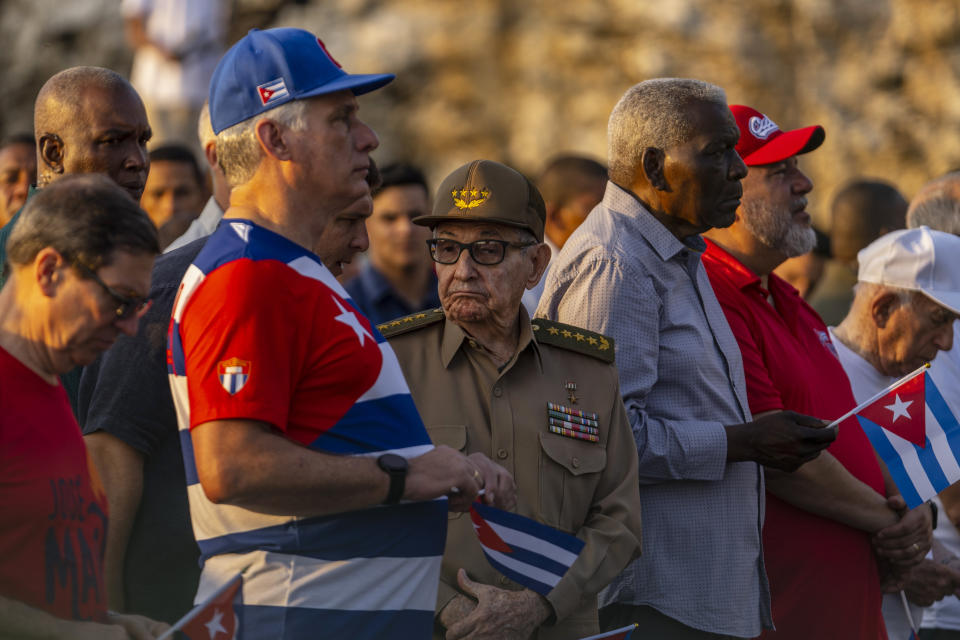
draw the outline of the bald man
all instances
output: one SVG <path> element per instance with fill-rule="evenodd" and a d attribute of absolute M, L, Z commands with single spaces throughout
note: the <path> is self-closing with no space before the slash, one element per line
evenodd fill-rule
<path fill-rule="evenodd" d="M 880 181 L 859 179 L 849 183 L 840 190 L 834 198 L 831 209 L 832 223 L 830 233 L 830 239 L 833 258 L 828 262 L 818 285 L 809 295 L 808 301 L 828 326 L 835 326 L 843 320 L 853 301 L 853 287 L 857 281 L 857 253 L 876 239 L 892 231 L 904 228 L 907 202 L 901 193 L 891 184 Z"/>
<path fill-rule="evenodd" d="M 129 82 L 115 72 L 104 68 L 83 66 L 70 68 L 55 74 L 43 85 L 36 99 L 34 113 L 34 132 L 37 143 L 37 188 L 42 188 L 64 175 L 76 173 L 102 173 L 111 178 L 138 203 L 145 185 L 149 166 L 146 145 L 152 134 L 142 101 Z M 0 265 L 6 262 L 5 243 L 18 218 L 16 214 L 0 231 Z M 0 273 L 0 288 L 5 276 Z"/>

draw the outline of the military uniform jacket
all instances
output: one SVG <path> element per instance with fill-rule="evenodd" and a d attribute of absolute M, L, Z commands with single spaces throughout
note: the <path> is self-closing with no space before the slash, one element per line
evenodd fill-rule
<path fill-rule="evenodd" d="M 596 595 L 640 552 L 640 515 L 636 448 L 620 395 L 612 339 L 571 326 L 538 319 L 531 323 L 522 308 L 519 348 L 513 359 L 499 370 L 476 342 L 437 308 L 378 326 L 388 339 L 399 360 L 416 405 L 434 443 L 450 446 L 467 454 L 481 452 L 507 469 L 518 485 L 518 513 L 578 537 L 587 543 L 575 564 L 547 596 L 556 617 L 533 636 L 540 639 L 575 639 L 598 632 Z M 459 592 L 455 573 L 462 566 L 473 580 L 506 589 L 522 589 L 491 567 L 483 554 L 468 514 L 450 513 L 437 606 L 438 612 Z M 566 409 L 596 416 L 596 435 L 565 427 L 556 415 Z M 553 422 L 547 403 L 553 403 Z"/>

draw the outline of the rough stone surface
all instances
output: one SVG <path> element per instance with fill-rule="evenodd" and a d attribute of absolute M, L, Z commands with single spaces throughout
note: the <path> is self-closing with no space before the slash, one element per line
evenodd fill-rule
<path fill-rule="evenodd" d="M 298 26 L 317 31 L 346 69 L 359 72 L 395 71 L 400 78 L 387 89 L 362 99 L 362 114 L 381 134 L 380 162 L 404 158 L 423 164 L 435 183 L 457 165 L 480 156 L 501 160 L 532 174 L 554 153 L 573 150 L 604 158 L 606 120 L 612 106 L 627 87 L 645 78 L 668 75 L 695 76 L 724 86 L 731 102 L 754 105 L 788 128 L 819 122 L 828 130 L 825 145 L 802 162 L 817 185 L 811 199 L 816 218 L 825 226 L 828 199 L 848 179 L 864 175 L 891 180 L 910 197 L 925 180 L 960 166 L 960 0 L 596 0 L 588 2 L 477 0 L 468 3 L 445 0 L 348 0 L 283 3 L 278 0 L 234 0 L 234 33 L 239 36 L 250 26 Z M 1 0 L 0 7 L 0 64 L 5 90 L 0 93 L 0 134 L 30 128 L 32 100 L 43 81 L 57 70 L 76 64 L 97 64 L 128 72 L 130 55 L 124 43 L 117 0 Z"/>

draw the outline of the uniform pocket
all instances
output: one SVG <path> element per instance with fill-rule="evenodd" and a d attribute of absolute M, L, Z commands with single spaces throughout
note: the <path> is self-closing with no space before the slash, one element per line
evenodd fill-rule
<path fill-rule="evenodd" d="M 595 473 L 604 469 L 606 464 L 606 451 L 600 444 L 580 441 L 551 433 L 541 432 L 539 436 L 541 446 L 545 454 L 556 463 L 564 467 L 570 474 L 577 476 L 587 473 Z"/>
<path fill-rule="evenodd" d="M 436 445 L 445 445 L 460 451 L 464 451 L 466 446 L 466 425 L 433 425 L 426 427 L 431 440 Z"/>
<path fill-rule="evenodd" d="M 606 450 L 598 444 L 579 440 L 541 431 L 539 438 L 541 449 L 539 499 L 541 514 L 547 524 L 572 533 L 581 527 L 589 511 L 601 471 L 606 467 Z"/>

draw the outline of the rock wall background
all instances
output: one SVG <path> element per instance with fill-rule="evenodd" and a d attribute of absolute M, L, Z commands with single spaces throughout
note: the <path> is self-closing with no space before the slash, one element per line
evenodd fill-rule
<path fill-rule="evenodd" d="M 605 157 L 605 125 L 611 107 L 627 87 L 646 78 L 671 75 L 699 77 L 725 87 L 730 103 L 746 103 L 763 110 L 785 129 L 818 122 L 827 129 L 826 143 L 802 162 L 817 185 L 810 199 L 819 223 L 828 226 L 828 199 L 847 179 L 862 175 L 893 181 L 909 198 L 927 180 L 960 165 L 960 0 L 525 0 L 329 0 L 325 1 L 233 0 L 233 33 L 237 38 L 251 26 L 298 26 L 317 31 L 344 67 L 355 72 L 395 71 L 400 78 L 388 88 L 361 100 L 363 116 L 381 135 L 380 163 L 404 157 L 424 165 L 435 183 L 458 164 L 477 157 L 497 158 L 533 175 L 554 152 L 575 151 Z M 43 81 L 58 70 L 77 64 L 96 64 L 128 72 L 130 55 L 124 42 L 118 0 L 0 0 L 0 135 L 31 128 L 32 100 Z"/>

